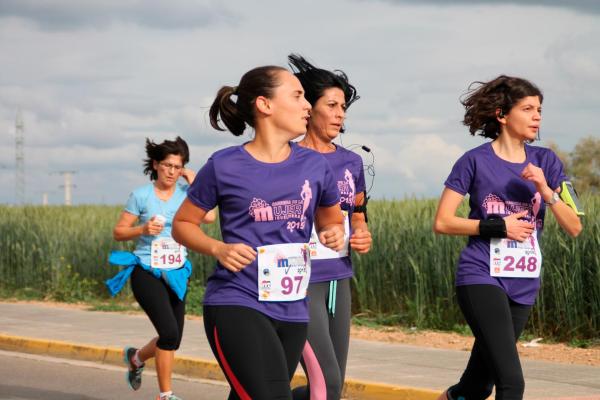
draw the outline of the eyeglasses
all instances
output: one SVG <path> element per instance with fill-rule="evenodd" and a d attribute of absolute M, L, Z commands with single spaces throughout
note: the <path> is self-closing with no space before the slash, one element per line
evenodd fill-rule
<path fill-rule="evenodd" d="M 168 170 L 175 169 L 173 170 L 178 171 L 182 170 L 183 166 L 169 163 L 160 162 L 159 165 L 161 165 L 164 169 Z"/>

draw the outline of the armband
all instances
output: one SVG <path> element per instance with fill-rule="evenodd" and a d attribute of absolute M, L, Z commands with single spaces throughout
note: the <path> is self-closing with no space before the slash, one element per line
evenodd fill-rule
<path fill-rule="evenodd" d="M 365 218 L 365 222 L 369 223 L 368 222 L 367 208 L 367 204 L 369 199 L 369 197 L 365 197 L 365 199 L 364 204 L 357 206 L 355 204 L 353 211 L 353 213 L 363 213 Z"/>
<path fill-rule="evenodd" d="M 570 181 L 563 181 L 561 185 L 560 197 L 562 201 L 574 210 L 577 215 L 585 215 L 582 207 L 579 201 L 578 195 Z"/>
<path fill-rule="evenodd" d="M 507 238 L 507 232 L 505 220 L 496 215 L 491 215 L 488 219 L 484 220 L 480 220 L 479 227 L 479 236 L 486 238 Z"/>

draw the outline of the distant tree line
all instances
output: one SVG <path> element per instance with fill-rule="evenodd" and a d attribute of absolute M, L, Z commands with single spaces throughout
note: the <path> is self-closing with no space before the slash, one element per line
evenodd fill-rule
<path fill-rule="evenodd" d="M 587 137 L 580 140 L 571 152 L 562 151 L 555 143 L 550 143 L 549 147 L 556 152 L 563 163 L 567 175 L 571 178 L 576 189 L 580 193 L 600 193 L 600 138 L 591 137 Z"/>

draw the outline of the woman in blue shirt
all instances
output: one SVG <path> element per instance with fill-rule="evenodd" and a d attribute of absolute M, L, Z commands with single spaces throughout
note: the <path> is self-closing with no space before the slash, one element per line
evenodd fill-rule
<path fill-rule="evenodd" d="M 195 173 L 183 167 L 189 160 L 189 150 L 185 141 L 178 136 L 174 141 L 166 140 L 159 145 L 146 140 L 146 155 L 144 173 L 150 176 L 151 183 L 134 189 L 112 233 L 116 241 L 138 240 L 134 252 L 113 252 L 110 257 L 111 264 L 120 265 L 125 267 L 119 274 L 106 282 L 113 296 L 123 287 L 129 277 L 134 296 L 153 324 L 159 335 L 140 348 L 128 347 L 124 348 L 124 360 L 128 367 L 127 380 L 133 390 L 139 389 L 145 360 L 155 357 L 160 394 L 156 400 L 179 400 L 171 391 L 171 376 L 174 354 L 181 342 L 184 322 L 186 288 L 192 270 L 185 248 L 174 241 L 171 235 L 172 220 L 179 207 L 186 197 L 187 187 L 194 181 Z M 214 222 L 214 212 L 202 221 L 208 223 Z M 177 183 L 181 176 L 188 184 Z"/>

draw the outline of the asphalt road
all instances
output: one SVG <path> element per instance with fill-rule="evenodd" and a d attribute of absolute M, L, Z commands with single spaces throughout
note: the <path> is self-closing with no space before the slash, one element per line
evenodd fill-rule
<path fill-rule="evenodd" d="M 125 368 L 92 363 L 0 351 L 0 400 L 122 400 L 151 400 L 156 398 L 158 391 L 156 377 L 153 371 L 145 371 L 142 386 L 138 391 L 132 391 L 125 382 Z M 176 376 L 173 382 L 174 392 L 184 400 L 207 400 L 226 399 L 230 388 L 221 382 L 192 379 Z"/>

